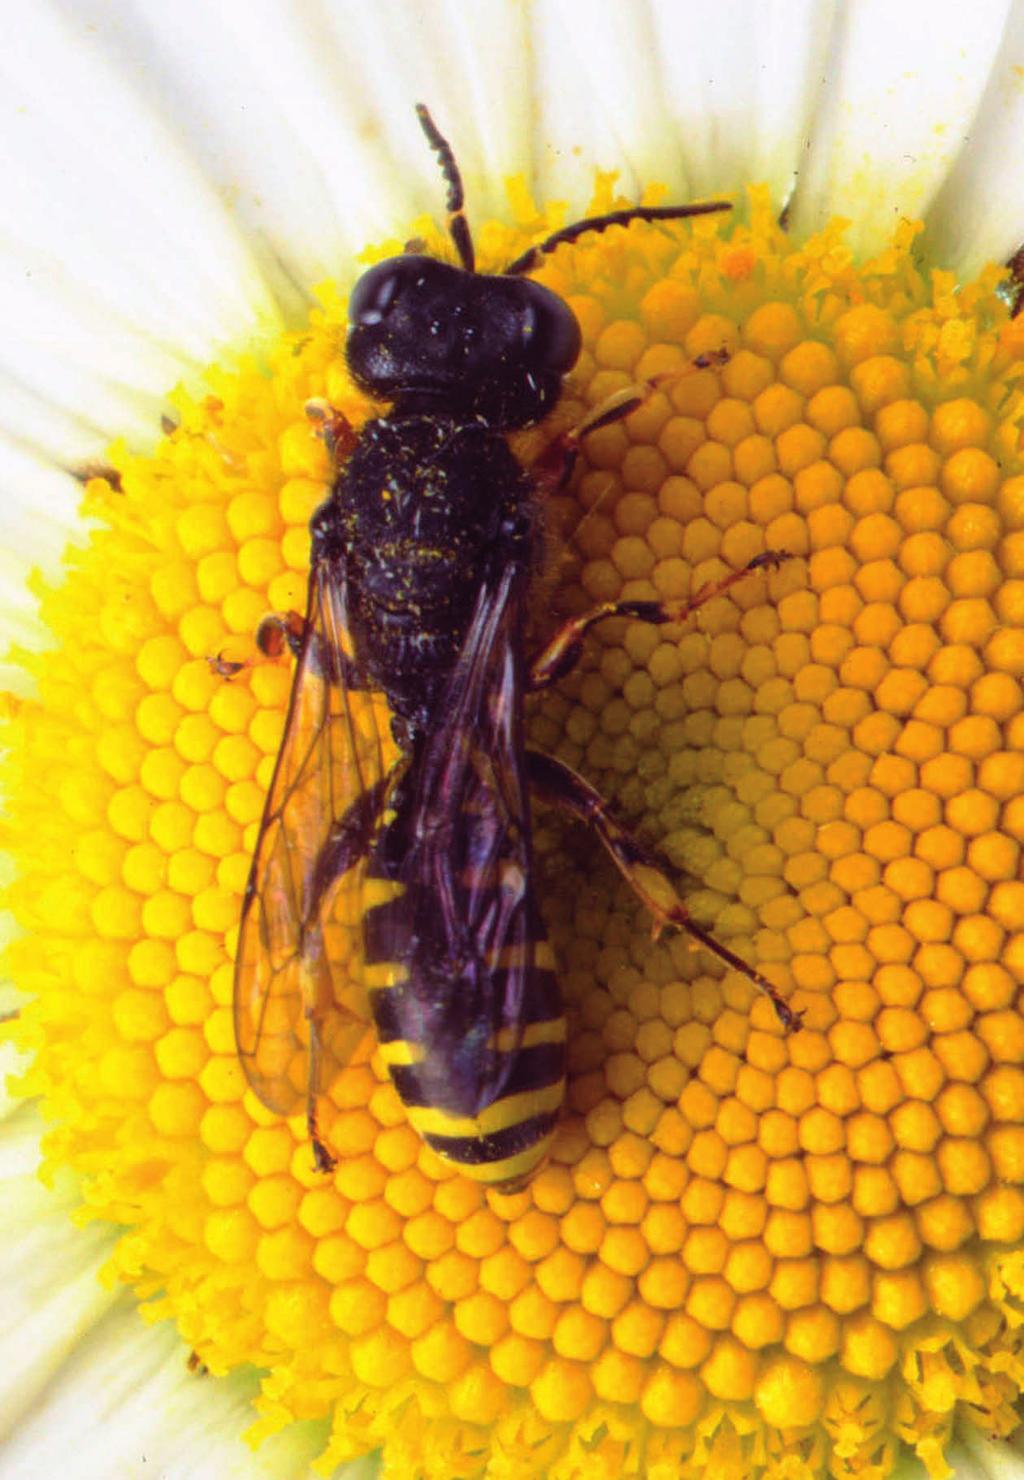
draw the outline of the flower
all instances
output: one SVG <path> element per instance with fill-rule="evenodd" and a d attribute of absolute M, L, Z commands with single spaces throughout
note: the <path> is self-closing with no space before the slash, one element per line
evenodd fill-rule
<path fill-rule="evenodd" d="M 1022 25 L 1018 8 L 979 13 L 961 97 L 906 123 L 897 175 L 843 165 L 845 134 L 815 131 L 786 239 L 758 191 L 737 226 L 593 237 L 539 274 L 574 304 L 586 336 L 574 394 L 590 404 L 632 377 L 667 377 L 629 422 L 594 434 L 575 496 L 554 508 L 572 542 L 560 598 L 569 607 L 611 595 L 675 597 L 771 543 L 800 557 L 769 582 L 754 579 L 671 640 L 646 626 L 597 634 L 579 673 L 535 708 L 532 736 L 590 774 L 693 880 L 689 906 L 777 977 L 806 1016 L 788 1040 L 740 973 L 721 976 L 677 938 L 652 945 L 629 894 L 553 826 L 542 836 L 549 919 L 572 1018 L 569 1108 L 549 1166 L 515 1197 L 482 1193 L 425 1151 L 375 1062 L 354 1062 L 333 1088 L 324 1128 L 342 1163 L 330 1182 L 312 1170 L 302 1132 L 246 1096 L 230 1037 L 230 939 L 288 687 L 287 668 L 257 661 L 250 637 L 263 611 L 299 604 L 309 549 L 305 526 L 331 471 L 301 412 L 311 392 L 362 415 L 339 363 L 342 301 L 327 294 L 308 328 L 281 335 L 304 287 L 438 198 L 407 102 L 429 96 L 467 164 L 481 253 L 499 262 L 553 221 L 523 189 L 501 195 L 513 162 L 424 77 L 380 117 L 425 183 L 419 201 L 387 172 L 335 168 L 350 238 L 330 226 L 326 189 L 296 189 L 284 221 L 253 231 L 257 202 L 242 184 L 239 239 L 175 153 L 158 155 L 154 108 L 135 106 L 136 130 L 88 117 L 104 167 L 131 166 L 133 212 L 117 210 L 116 276 L 138 267 L 101 306 L 37 293 L 6 423 L 58 464 L 109 456 L 115 472 L 86 485 L 93 529 L 41 603 L 58 647 L 18 658 L 39 691 L 15 708 L 9 780 L 15 857 L 13 975 L 38 995 L 14 1031 L 37 1055 L 24 1077 L 50 1117 L 43 1164 L 61 1174 L 50 1259 L 37 1231 L 25 1109 L 7 1131 L 27 1316 L 43 1334 L 18 1372 L 24 1413 L 62 1350 L 46 1329 L 90 1331 L 47 1416 L 82 1425 L 79 1395 L 126 1363 L 156 1372 L 117 1407 L 129 1447 L 150 1404 L 237 1423 L 234 1395 L 186 1373 L 164 1330 L 140 1333 L 87 1273 L 98 1254 L 219 1371 L 249 1362 L 264 1369 L 261 1427 L 333 1421 L 251 1461 L 172 1450 L 165 1419 L 149 1433 L 169 1474 L 257 1465 L 301 1467 L 326 1442 L 328 1463 L 384 1441 L 393 1473 L 551 1475 L 795 1473 L 890 1464 L 902 1442 L 938 1473 L 952 1413 L 1010 1431 L 1022 1224 L 1019 975 L 1019 620 L 1014 526 L 1020 515 L 1020 337 L 988 271 L 967 287 L 918 265 L 916 229 L 862 208 L 868 198 L 899 217 L 925 209 L 928 261 L 944 249 L 967 271 L 1013 248 L 1015 216 L 979 220 L 972 190 L 1005 125 L 998 95 Z M 19 37 L 24 160 L 86 148 L 59 122 L 73 85 L 39 92 L 31 42 L 109 98 L 133 93 L 110 57 L 183 89 L 223 29 L 241 49 L 229 84 L 252 97 L 251 73 L 299 77 L 284 117 L 320 145 L 265 178 L 282 191 L 325 150 L 361 147 L 317 105 L 318 53 L 268 14 L 213 18 L 123 9 L 83 36 L 44 8 Z M 535 38 L 543 91 L 538 138 L 585 138 L 595 160 L 614 163 L 616 130 L 637 173 L 598 194 L 653 181 L 683 193 L 667 143 L 729 118 L 692 94 L 669 64 L 662 109 L 649 88 L 650 54 L 566 7 Z M 810 66 L 781 73 L 771 97 L 786 123 L 758 151 L 692 146 L 691 189 L 716 194 L 756 172 L 786 197 L 800 121 L 813 116 L 802 81 L 826 55 L 849 91 L 879 89 L 877 56 L 855 22 L 843 46 L 818 25 L 784 39 Z M 70 271 L 106 270 L 94 200 L 76 210 L 79 177 L 17 218 L 27 243 L 45 224 L 75 227 Z M 176 397 L 180 426 L 152 448 L 158 389 L 256 322 L 262 350 Z M 388 73 L 409 26 L 434 24 L 401 6 L 391 21 L 345 15 L 347 47 L 363 26 L 368 77 Z M 525 52 L 517 8 L 493 7 L 482 67 Z M 921 157 L 925 138 L 978 110 L 967 164 Z M 714 45 L 742 71 L 734 35 L 677 37 L 668 8 L 652 22 L 664 55 Z M 198 92 L 183 137 L 213 155 L 208 118 L 231 130 L 222 92 Z M 117 1243 L 58 1232 L 72 1201 L 122 1227 Z M 254 156 L 283 148 L 287 128 L 231 152 L 237 188 Z M 49 1424 L 25 1423 L 12 1463 L 36 1462 Z M 858 205 L 852 234 L 823 219 L 846 188 Z M 131 234 L 155 214 L 190 251 Z M 593 180 L 545 155 L 548 187 Z M 886 36 L 891 76 L 921 40 Z M 725 346 L 729 362 L 693 372 L 692 357 Z M 558 26 L 572 32 L 576 70 L 566 79 Z M 102 388 L 89 396 L 79 365 L 98 370 Z"/>

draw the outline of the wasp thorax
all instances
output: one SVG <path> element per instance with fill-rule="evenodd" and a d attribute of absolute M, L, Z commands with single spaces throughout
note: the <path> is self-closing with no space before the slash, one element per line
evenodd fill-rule
<path fill-rule="evenodd" d="M 556 402 L 564 375 L 577 360 L 581 341 L 579 326 L 567 305 L 544 286 L 526 279 L 475 274 L 428 257 L 410 254 L 378 263 L 357 282 L 350 301 L 350 329 L 346 352 L 350 372 L 363 389 L 374 395 L 399 402 L 401 411 L 423 410 L 478 416 L 498 427 L 516 427 L 540 419 Z"/>

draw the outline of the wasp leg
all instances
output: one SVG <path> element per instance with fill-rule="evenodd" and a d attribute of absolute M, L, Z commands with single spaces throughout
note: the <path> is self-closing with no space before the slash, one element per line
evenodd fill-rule
<path fill-rule="evenodd" d="M 532 690 L 542 689 L 569 673 L 582 655 L 584 637 L 591 626 L 609 617 L 625 617 L 658 625 L 684 621 L 707 602 L 724 593 L 751 573 L 761 569 L 776 569 L 790 558 L 787 552 L 768 550 L 754 557 L 747 565 L 703 586 L 686 601 L 665 601 L 643 600 L 606 602 L 564 623 L 531 663 L 528 672 L 528 687 Z"/>
<path fill-rule="evenodd" d="M 629 386 L 622 388 L 600 402 L 575 426 L 562 431 L 552 439 L 530 466 L 530 475 L 538 491 L 543 495 L 550 495 L 565 487 L 574 468 L 582 442 L 588 435 L 629 415 L 641 405 L 653 388 L 653 382 L 650 386 Z"/>
<path fill-rule="evenodd" d="M 530 475 L 539 493 L 548 495 L 556 493 L 566 485 L 575 465 L 581 445 L 588 435 L 627 417 L 642 406 L 653 394 L 667 384 L 701 370 L 721 365 L 729 359 L 729 352 L 723 349 L 711 351 L 696 357 L 683 369 L 656 375 L 644 381 L 625 386 L 613 392 L 591 408 L 577 425 L 557 433 L 530 466 Z"/>
<path fill-rule="evenodd" d="M 303 654 L 309 627 L 308 620 L 294 610 L 281 613 L 269 613 L 260 620 L 254 639 L 257 647 L 268 658 L 281 658 L 288 650 L 296 660 Z M 311 671 L 320 677 L 351 690 L 365 688 L 366 684 L 358 669 L 339 648 L 328 646 L 320 636 L 314 633 L 311 638 L 312 648 L 309 661 Z"/>
<path fill-rule="evenodd" d="M 319 1095 L 320 1062 L 323 1054 L 323 1047 L 318 1013 L 309 1014 L 309 1061 L 307 1087 L 307 1104 L 306 1119 L 313 1154 L 314 1170 L 325 1173 L 332 1171 L 338 1163 L 320 1136 L 317 1119 L 317 1102 Z"/>
<path fill-rule="evenodd" d="M 601 794 L 566 764 L 546 754 L 528 749 L 526 753 L 527 777 L 542 798 L 592 827 L 628 884 L 652 916 L 656 933 L 668 926 L 679 927 L 733 969 L 742 973 L 771 1000 L 782 1026 L 789 1032 L 799 1027 L 801 1014 L 793 1010 L 765 977 L 694 921 L 668 876 L 669 865 L 656 850 L 641 841 L 613 818 Z"/>
<path fill-rule="evenodd" d="M 323 441 L 334 462 L 344 461 L 354 449 L 359 436 L 345 415 L 323 398 L 310 398 L 304 408 L 307 419 L 315 429 L 316 433 Z"/>
<path fill-rule="evenodd" d="M 355 799 L 340 817 L 333 822 L 319 851 L 309 878 L 309 902 L 306 912 L 311 919 L 317 918 L 326 892 L 332 884 L 365 858 L 370 848 L 391 780 L 389 772 Z"/>

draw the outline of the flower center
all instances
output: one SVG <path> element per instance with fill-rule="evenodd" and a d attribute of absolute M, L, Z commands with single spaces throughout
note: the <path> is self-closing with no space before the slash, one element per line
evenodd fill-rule
<path fill-rule="evenodd" d="M 569 1016 L 570 1089 L 550 1162 L 521 1193 L 502 1195 L 461 1177 L 418 1139 L 376 1053 L 344 1067 L 325 1100 L 322 1129 L 340 1164 L 330 1176 L 314 1171 L 303 1118 L 278 1119 L 249 1092 L 233 1045 L 231 961 L 239 909 L 287 701 L 291 663 L 261 655 L 252 637 L 264 613 L 303 606 L 311 518 L 333 473 L 302 407 L 316 396 L 363 420 L 340 355 L 345 313 L 334 296 L 268 362 L 219 371 L 149 458 L 113 450 L 121 487 L 90 483 L 87 509 L 102 522 L 42 605 L 59 647 L 24 659 L 39 696 L 18 706 L 6 768 L 20 875 L 8 898 L 25 931 L 8 964 L 33 998 L 12 1030 L 37 1056 L 23 1083 L 53 1118 L 45 1160 L 78 1168 L 90 1213 L 124 1227 L 111 1264 L 217 1373 L 247 1362 L 267 1369 L 259 1432 L 317 1414 L 334 1421 L 325 1464 L 382 1444 L 397 1474 L 482 1474 L 492 1453 L 520 1476 L 614 1474 L 641 1451 L 650 1474 L 780 1474 L 787 1455 L 816 1473 L 825 1452 L 884 1476 L 904 1440 L 936 1471 L 955 1416 L 1008 1433 L 1022 1354 L 1020 1241 L 1024 1234 L 1024 886 L 1018 881 L 1024 825 L 1024 496 L 1021 377 L 1024 335 L 1000 299 L 994 271 L 967 288 L 915 266 L 909 226 L 874 263 L 852 264 L 838 223 L 803 245 L 788 241 L 755 191 L 750 225 L 616 230 L 560 250 L 538 275 L 575 309 L 586 343 L 561 420 L 632 382 L 659 379 L 637 412 L 587 438 L 581 472 L 548 509 L 555 553 L 536 620 L 613 599 L 679 599 L 769 547 L 797 556 L 771 578 L 752 576 L 678 630 L 621 621 L 596 629 L 577 671 L 530 709 L 530 740 L 582 771 L 677 869 L 694 916 L 773 980 L 804 1021 L 789 1037 L 749 982 L 669 935 L 652 942 L 647 919 L 587 838 L 538 811 L 538 874 Z M 484 256 L 507 261 L 529 237 L 494 225 L 480 234 Z M 515 439 L 527 463 L 544 438 L 535 430 Z"/>

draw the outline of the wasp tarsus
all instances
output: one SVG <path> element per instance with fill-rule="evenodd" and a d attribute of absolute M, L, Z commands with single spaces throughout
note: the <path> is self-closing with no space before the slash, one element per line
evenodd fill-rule
<path fill-rule="evenodd" d="M 239 673 L 250 666 L 249 660 L 235 660 L 227 659 L 222 652 L 215 655 L 207 655 L 206 660 L 212 671 L 229 682 Z"/>
<path fill-rule="evenodd" d="M 695 356 L 692 362 L 693 366 L 700 369 L 711 368 L 720 368 L 729 362 L 731 356 L 729 350 L 723 346 Z M 671 372 L 664 378 L 671 379 Z"/>
<path fill-rule="evenodd" d="M 331 1170 L 330 1125 L 317 1119 L 335 1076 L 365 1039 L 367 1020 L 411 1122 L 429 1146 L 471 1176 L 496 1188 L 521 1187 L 547 1154 L 564 1097 L 566 1024 L 553 959 L 536 904 L 529 793 L 532 786 L 590 822 L 655 921 L 687 929 L 776 998 L 770 983 L 695 927 L 655 855 L 612 820 L 593 788 L 557 762 L 526 751 L 523 734 L 524 695 L 570 670 L 592 622 L 619 614 L 656 622 L 677 620 L 749 573 L 732 573 L 683 604 L 611 603 L 564 627 L 531 665 L 525 653 L 528 590 L 539 550 L 539 496 L 557 485 L 582 437 L 636 410 L 653 387 L 634 387 L 596 411 L 531 471 L 515 460 L 508 434 L 541 421 L 557 403 L 582 345 L 579 324 L 562 299 L 522 274 L 559 245 L 634 220 L 665 221 L 729 208 L 723 202 L 611 212 L 557 231 L 496 274 L 477 274 L 459 172 L 450 147 L 422 106 L 417 114 L 448 185 L 449 231 L 459 267 L 414 250 L 374 265 L 358 281 L 350 298 L 346 362 L 358 389 L 388 408 L 356 432 L 330 404 L 314 400 L 306 410 L 340 463 L 330 494 L 311 519 L 311 561 L 306 612 L 267 617 L 256 636 L 264 655 L 297 659 L 288 710 L 243 904 L 235 976 L 235 1037 L 250 1084 L 268 1109 L 287 1116 L 305 1110 L 316 1170 Z"/>
<path fill-rule="evenodd" d="M 318 1133 L 314 1130 L 310 1137 L 314 1163 L 314 1170 L 320 1173 L 332 1173 L 337 1164 L 337 1160 L 329 1150 L 320 1138 Z"/>

